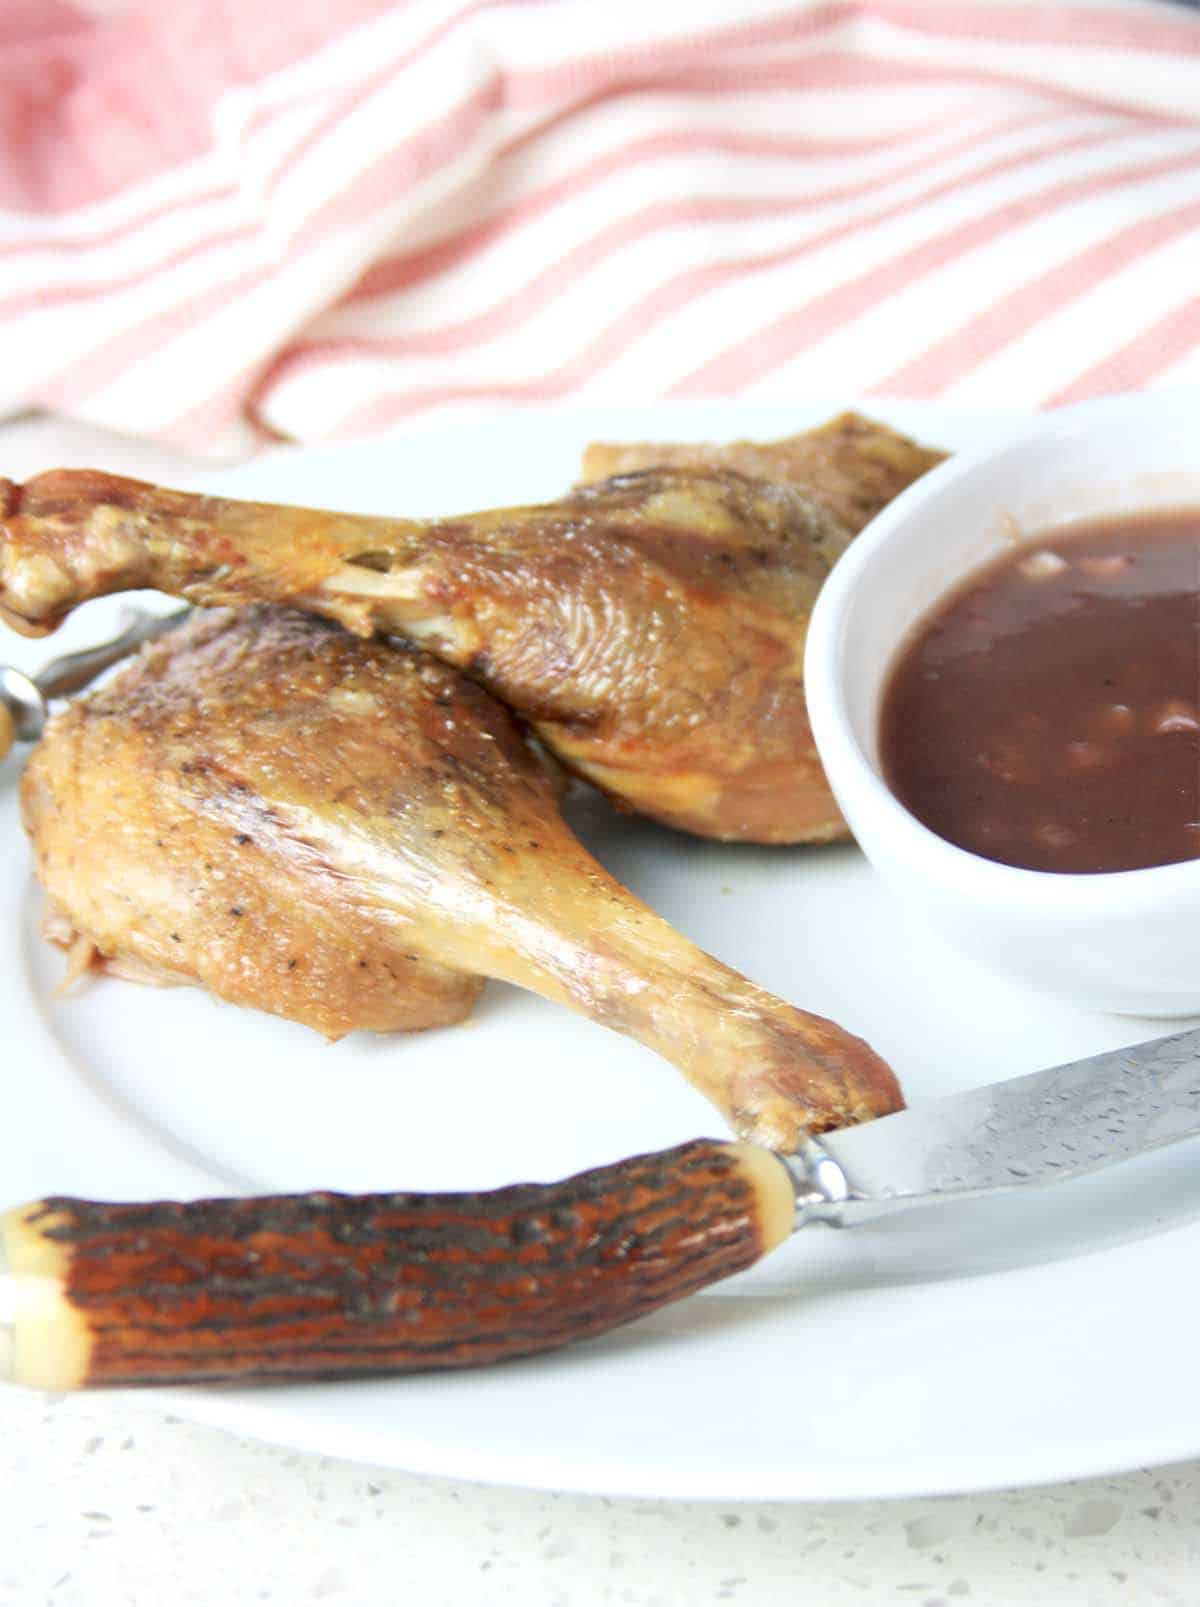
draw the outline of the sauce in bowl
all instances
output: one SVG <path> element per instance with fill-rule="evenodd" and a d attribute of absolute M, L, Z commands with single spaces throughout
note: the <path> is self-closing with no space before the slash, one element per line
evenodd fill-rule
<path fill-rule="evenodd" d="M 885 689 L 880 724 L 881 761 L 888 786 L 908 811 L 942 838 L 993 861 L 1040 871 L 1092 873 L 1137 869 L 1200 858 L 1200 508 L 1090 521 L 1053 530 L 986 566 L 943 602 L 903 648 Z"/>

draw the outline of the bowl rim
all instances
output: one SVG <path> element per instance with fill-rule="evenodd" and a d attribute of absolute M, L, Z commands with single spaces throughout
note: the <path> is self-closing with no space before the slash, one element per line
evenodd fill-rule
<path fill-rule="evenodd" d="M 1046 411 L 1003 430 L 993 442 L 953 455 L 904 490 L 871 521 L 837 561 L 818 593 L 807 631 L 804 672 L 810 720 L 818 753 L 836 788 L 853 788 L 852 804 L 869 809 L 908 866 L 940 886 L 953 885 L 960 895 L 974 894 L 994 907 L 1028 910 L 1032 906 L 1060 917 L 1088 918 L 1119 904 L 1133 910 L 1200 889 L 1200 858 L 1133 870 L 1083 873 L 1034 870 L 995 862 L 945 840 L 916 818 L 890 790 L 858 740 L 848 715 L 843 672 L 844 645 L 850 615 L 880 555 L 901 539 L 923 513 L 966 480 L 1027 449 L 1107 430 L 1129 418 L 1140 423 L 1174 414 L 1194 419 L 1200 429 L 1200 386 L 1183 389 L 1105 397 Z M 931 601 L 931 610 L 980 564 L 967 565 Z"/>

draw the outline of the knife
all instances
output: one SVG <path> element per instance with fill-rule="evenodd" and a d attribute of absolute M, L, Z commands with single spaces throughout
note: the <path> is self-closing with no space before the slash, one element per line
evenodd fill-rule
<path fill-rule="evenodd" d="M 399 1372 L 464 1367 L 546 1351 L 608 1331 L 748 1267 L 795 1232 L 817 1223 L 846 1229 L 886 1214 L 1069 1181 L 1200 1134 L 1200 1028 L 959 1094 L 807 1141 L 796 1154 L 778 1155 L 748 1144 L 701 1139 L 545 1184 L 521 1184 L 483 1193 L 306 1194 L 128 1205 L 54 1197 L 0 1215 L 0 1376 L 40 1388 Z"/>

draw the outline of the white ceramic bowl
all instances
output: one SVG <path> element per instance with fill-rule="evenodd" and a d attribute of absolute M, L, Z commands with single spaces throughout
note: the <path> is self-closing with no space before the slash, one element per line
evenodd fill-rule
<path fill-rule="evenodd" d="M 1155 507 L 1200 506 L 1200 391 L 1112 398 L 1041 415 L 991 448 L 953 458 L 914 485 L 879 516 L 840 560 L 818 597 L 806 647 L 806 685 L 813 730 L 832 788 L 862 849 L 885 879 L 955 945 L 996 972 L 1082 1005 L 1122 1013 L 1175 1017 L 1200 1011 L 1200 861 L 1119 873 L 1070 876 L 1002 866 L 947 843 L 916 820 L 894 797 L 881 778 L 877 733 L 881 695 L 895 658 L 913 628 L 959 580 L 1019 540 L 1080 518 Z"/>

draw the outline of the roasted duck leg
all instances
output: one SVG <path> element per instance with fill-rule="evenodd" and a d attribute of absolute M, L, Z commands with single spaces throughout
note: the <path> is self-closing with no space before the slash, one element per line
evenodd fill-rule
<path fill-rule="evenodd" d="M 302 1021 L 333 1037 L 357 1027 L 386 1031 L 456 1021 L 468 1012 L 484 976 L 506 980 L 564 1003 L 648 1045 L 680 1068 L 740 1136 L 789 1151 L 805 1131 L 843 1125 L 898 1107 L 900 1096 L 892 1074 L 867 1046 L 832 1023 L 781 1002 L 696 948 L 604 871 L 566 827 L 552 783 L 508 711 L 471 680 L 419 651 L 354 636 L 302 614 L 274 608 L 200 614 L 144 653 L 116 679 L 52 720 L 23 777 L 22 807 L 40 878 L 53 904 L 51 933 L 73 948 L 76 969 L 95 963 L 154 980 L 196 982 L 227 999 Z"/>
<path fill-rule="evenodd" d="M 819 587 L 851 532 L 807 492 L 724 470 L 678 468 L 627 475 L 576 491 L 554 504 L 426 522 L 364 517 L 184 494 L 89 471 L 55 471 L 20 486 L 0 480 L 0 616 L 27 634 L 49 632 L 78 602 L 123 588 L 154 587 L 206 605 L 282 602 L 327 616 L 360 634 L 383 632 L 405 637 L 470 674 L 524 717 L 561 761 L 624 805 L 671 825 L 709 837 L 767 842 L 821 842 L 846 835 L 814 749 L 805 705 L 802 664 L 806 623 Z"/>
<path fill-rule="evenodd" d="M 837 416 L 818 428 L 773 441 L 738 441 L 730 443 L 592 443 L 585 452 L 582 477 L 588 482 L 652 468 L 730 469 L 749 476 L 803 486 L 848 532 L 856 533 L 907 486 L 944 459 L 945 453 L 926 447 L 868 417 L 848 412 Z"/>

